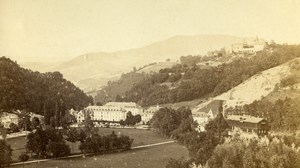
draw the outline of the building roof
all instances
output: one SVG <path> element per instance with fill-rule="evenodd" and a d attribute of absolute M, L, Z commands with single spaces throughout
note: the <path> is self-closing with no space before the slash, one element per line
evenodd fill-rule
<path fill-rule="evenodd" d="M 103 106 L 114 106 L 124 108 L 136 108 L 137 106 L 137 104 L 133 102 L 109 102 Z"/>
<path fill-rule="evenodd" d="M 209 117 L 208 113 L 202 112 L 196 112 L 198 113 L 193 113 L 193 117 Z"/>
<path fill-rule="evenodd" d="M 122 111 L 122 108 L 117 106 L 89 106 L 85 109 L 95 110 L 99 110 L 97 111 L 101 110 L 106 111 L 106 110 L 110 111 L 111 110 L 118 111 Z"/>
<path fill-rule="evenodd" d="M 215 117 L 219 112 L 221 112 L 223 111 L 220 111 L 220 107 L 223 106 L 223 102 L 225 101 L 222 100 L 214 100 L 208 104 L 200 109 L 196 111 L 198 112 L 195 113 L 202 113 L 200 112 L 209 113 L 210 111 L 210 109 Z"/>
<path fill-rule="evenodd" d="M 163 107 L 156 106 L 153 106 L 149 107 L 146 111 L 145 109 L 145 113 L 153 113 L 157 111 Z"/>
<path fill-rule="evenodd" d="M 254 123 L 258 123 L 266 119 L 258 117 L 257 117 L 246 115 L 231 115 L 227 117 L 227 120 L 238 121 L 243 122 Z"/>
<path fill-rule="evenodd" d="M 18 115 L 13 113 L 3 112 L 1 114 L 0 112 L 0 117 L 18 117 Z"/>

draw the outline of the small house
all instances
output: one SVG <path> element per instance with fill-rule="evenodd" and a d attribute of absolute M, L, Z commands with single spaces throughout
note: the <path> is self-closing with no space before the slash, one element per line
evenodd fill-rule
<path fill-rule="evenodd" d="M 246 115 L 231 115 L 229 116 L 228 116 L 226 120 L 227 120 L 228 124 L 232 129 L 236 129 L 237 128 L 245 132 L 250 133 L 255 133 L 258 135 L 265 135 L 268 133 L 269 129 L 268 123 L 266 119 L 263 118 Z"/>

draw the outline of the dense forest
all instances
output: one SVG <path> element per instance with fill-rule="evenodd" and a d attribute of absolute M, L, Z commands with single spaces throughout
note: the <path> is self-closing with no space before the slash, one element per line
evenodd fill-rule
<path fill-rule="evenodd" d="M 104 104 L 111 101 L 120 101 L 121 96 L 123 96 L 124 95 L 126 91 L 130 90 L 135 84 L 140 82 L 146 79 L 148 75 L 144 73 L 140 73 L 136 71 L 138 70 L 134 70 L 130 72 L 125 74 L 122 74 L 119 80 L 115 81 L 109 81 L 106 87 L 99 91 L 95 97 L 95 102 L 101 102 L 101 104 Z"/>
<path fill-rule="evenodd" d="M 243 82 L 252 76 L 267 69 L 277 66 L 295 58 L 300 57 L 300 45 L 277 45 L 257 53 L 254 57 L 240 58 L 235 60 L 230 63 L 224 64 L 214 67 L 203 69 L 196 65 L 178 64 L 170 68 L 163 69 L 158 73 L 154 73 L 146 77 L 146 79 L 141 81 L 133 86 L 130 90 L 126 92 L 121 101 L 131 101 L 136 102 L 143 106 L 158 104 L 171 103 L 196 99 L 208 94 L 217 95 L 227 91 Z"/>
<path fill-rule="evenodd" d="M 63 75 L 58 72 L 50 72 L 44 73 L 34 72 L 30 70 L 22 68 L 15 62 L 5 57 L 0 57 L 0 112 L 11 112 L 16 110 L 20 110 L 29 112 L 33 112 L 38 114 L 45 115 L 46 123 L 50 123 L 50 117 L 55 115 L 60 116 L 68 109 L 72 108 L 76 109 L 80 109 L 86 106 L 93 101 L 91 97 L 89 97 L 81 90 L 69 81 L 63 78 Z"/>

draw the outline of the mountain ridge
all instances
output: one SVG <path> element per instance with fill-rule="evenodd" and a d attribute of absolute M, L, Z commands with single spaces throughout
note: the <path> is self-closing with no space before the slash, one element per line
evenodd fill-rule
<path fill-rule="evenodd" d="M 141 67 L 149 63 L 165 61 L 167 59 L 178 60 L 180 56 L 191 55 L 203 55 L 210 51 L 222 48 L 238 42 L 242 42 L 244 38 L 228 35 L 179 35 L 160 41 L 141 47 L 113 52 L 92 52 L 80 55 L 49 69 L 51 71 L 58 71 L 62 73 L 64 77 L 77 85 L 80 83 L 79 87 L 83 88 L 87 91 L 100 88 L 105 83 L 124 73 L 129 72 L 134 67 Z M 98 88 L 87 88 L 88 83 L 85 83 L 86 79 L 102 80 L 99 84 Z M 37 68 L 32 70 L 38 70 Z"/>

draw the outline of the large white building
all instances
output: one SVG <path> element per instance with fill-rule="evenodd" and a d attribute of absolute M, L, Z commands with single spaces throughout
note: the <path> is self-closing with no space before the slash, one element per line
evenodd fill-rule
<path fill-rule="evenodd" d="M 135 103 L 133 102 L 110 102 L 104 105 L 107 107 L 113 107 L 120 108 L 126 111 L 126 112 L 130 112 L 129 111 L 134 115 L 141 114 L 143 110 L 142 109 L 142 108 Z"/>
<path fill-rule="evenodd" d="M 255 54 L 255 53 L 264 49 L 266 45 L 266 43 L 265 41 L 261 39 L 256 38 L 254 39 L 248 39 L 243 42 L 244 43 L 240 43 L 232 44 L 229 48 L 228 46 L 227 51 L 228 53 L 245 54 Z"/>
<path fill-rule="evenodd" d="M 91 117 L 91 120 L 97 121 L 112 122 L 118 122 L 121 120 L 125 120 L 126 118 L 127 113 L 130 112 L 134 115 L 141 114 L 142 112 L 142 108 L 137 105 L 136 103 L 128 102 L 110 102 L 102 106 L 89 106 L 84 109 L 77 114 L 77 122 L 83 122 L 85 118 L 87 113 L 89 113 Z"/>

